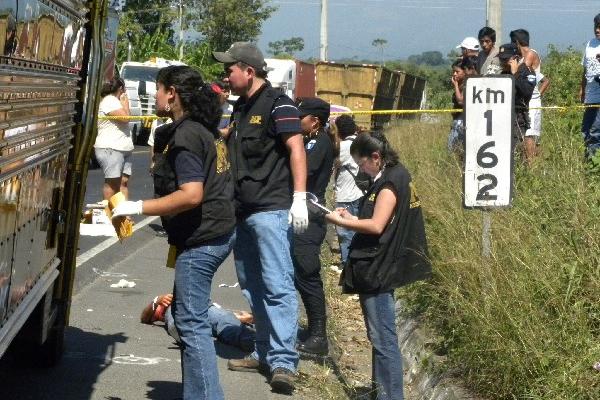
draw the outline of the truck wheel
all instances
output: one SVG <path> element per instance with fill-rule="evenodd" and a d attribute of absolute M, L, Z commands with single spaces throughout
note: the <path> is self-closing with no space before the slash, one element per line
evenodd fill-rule
<path fill-rule="evenodd" d="M 64 350 L 64 333 L 65 329 L 63 325 L 62 327 L 54 327 L 48 334 L 47 340 L 42 345 L 38 347 L 38 359 L 40 367 L 52 367 L 58 364 L 62 357 Z"/>

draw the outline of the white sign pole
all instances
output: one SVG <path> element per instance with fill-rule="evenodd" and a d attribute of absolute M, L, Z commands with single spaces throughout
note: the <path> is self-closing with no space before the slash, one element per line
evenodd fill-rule
<path fill-rule="evenodd" d="M 467 79 L 464 93 L 465 115 L 465 162 L 464 185 L 464 207 L 483 209 L 482 254 L 487 258 L 491 253 L 491 217 L 488 212 L 494 208 L 510 206 L 512 201 L 513 163 L 513 136 L 512 131 L 514 124 L 514 79 L 511 74 L 494 76 L 476 77 Z"/>

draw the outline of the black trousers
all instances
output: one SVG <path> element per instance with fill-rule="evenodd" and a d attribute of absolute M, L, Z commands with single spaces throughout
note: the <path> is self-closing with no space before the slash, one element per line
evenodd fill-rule
<path fill-rule="evenodd" d="M 325 238 L 326 232 L 326 223 L 323 218 L 319 220 L 310 220 L 306 231 L 301 234 L 294 234 L 292 256 L 295 272 L 295 285 L 300 294 L 305 307 L 308 319 L 309 325 L 315 320 L 326 318 L 325 296 L 324 295 L 323 284 L 320 273 L 321 268 L 320 255 L 320 247 Z"/>

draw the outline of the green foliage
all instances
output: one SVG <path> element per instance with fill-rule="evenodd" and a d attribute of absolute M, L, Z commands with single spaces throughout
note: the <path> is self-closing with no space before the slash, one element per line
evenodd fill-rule
<path fill-rule="evenodd" d="M 243 40 L 255 40 L 258 35 L 262 24 L 276 8 L 267 5 L 267 0 L 183 0 L 182 19 L 184 28 L 192 27 L 197 29 L 205 36 L 202 40 L 184 43 L 183 62 L 200 70 L 206 80 L 218 79 L 223 74 L 222 65 L 213 61 L 211 53 L 216 49 L 223 50 L 229 47 L 233 42 Z M 176 61 L 179 57 L 179 47 L 174 37 L 173 26 L 179 23 L 179 9 L 176 4 L 170 0 L 158 0 L 151 3 L 141 0 L 129 0 L 121 16 L 117 45 L 117 60 L 119 64 L 127 60 L 128 46 L 130 40 L 132 47 L 131 60 L 143 62 L 154 56 Z M 303 40 L 299 38 L 291 38 L 286 44 L 286 50 L 303 50 Z"/>
<path fill-rule="evenodd" d="M 413 175 L 424 208 L 429 245 L 434 268 L 434 278 L 428 282 L 402 289 L 398 293 L 417 311 L 424 312 L 424 319 L 444 338 L 439 344 L 440 352 L 446 352 L 449 367 L 478 394 L 490 399 L 597 399 L 600 392 L 600 375 L 590 367 L 600 359 L 600 239 L 600 188 L 598 175 L 590 173 L 582 161 L 583 145 L 579 134 L 564 133 L 569 120 L 582 115 L 580 109 L 565 114 L 554 111 L 544 112 L 541 153 L 531 168 L 526 168 L 517 155 L 513 206 L 509 209 L 494 211 L 492 215 L 492 253 L 489 260 L 481 257 L 482 212 L 462 209 L 462 165 L 445 150 L 450 117 L 444 124 L 405 124 L 388 132 L 388 137 Z"/>
<path fill-rule="evenodd" d="M 425 78 L 427 81 L 426 91 L 427 101 L 427 108 L 432 109 L 444 109 L 451 108 L 452 104 L 451 100 L 452 92 L 450 80 L 451 74 L 451 68 L 447 65 L 434 66 L 424 65 L 419 65 L 409 62 L 401 61 L 387 62 L 387 67 L 397 70 L 401 70 Z"/>
<path fill-rule="evenodd" d="M 447 60 L 444 57 L 441 52 L 437 51 L 426 51 L 418 55 L 412 55 L 408 57 L 408 62 L 413 64 L 420 65 L 439 66 L 443 65 L 448 64 Z"/>
<path fill-rule="evenodd" d="M 262 23 L 269 18 L 277 7 L 270 6 L 268 0 L 190 0 L 191 5 L 187 10 L 196 22 L 191 25 L 203 35 L 210 48 L 222 51 L 227 50 L 235 41 L 254 41 L 260 35 Z"/>
<path fill-rule="evenodd" d="M 292 37 L 292 38 L 268 43 L 269 50 L 267 51 L 271 54 L 276 57 L 281 56 L 287 56 L 284 58 L 293 58 L 294 53 L 304 50 L 304 39 L 300 37 Z"/>
<path fill-rule="evenodd" d="M 161 57 L 167 59 L 175 60 L 178 59 L 178 51 L 176 47 L 169 43 L 169 33 L 158 31 L 151 35 L 142 34 L 140 35 L 132 35 L 132 44 L 131 61 L 146 61 L 151 57 Z M 126 61 L 127 57 L 127 42 L 119 42 L 118 53 L 118 63 Z"/>
<path fill-rule="evenodd" d="M 386 39 L 379 38 L 372 40 L 372 46 L 374 47 L 378 47 L 382 48 L 386 46 L 388 42 Z"/>
<path fill-rule="evenodd" d="M 579 103 L 580 100 L 578 94 L 583 69 L 581 63 L 582 53 L 570 47 L 565 51 L 561 52 L 554 46 L 550 44 L 547 55 L 543 61 L 542 68 L 542 72 L 550 81 L 550 85 L 548 90 L 544 96 L 544 103 L 548 105 L 571 105 Z"/>

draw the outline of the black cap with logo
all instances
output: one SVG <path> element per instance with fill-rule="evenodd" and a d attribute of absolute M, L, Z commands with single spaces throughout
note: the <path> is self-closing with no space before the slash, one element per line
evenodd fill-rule
<path fill-rule="evenodd" d="M 498 58 L 501 60 L 507 60 L 515 56 L 519 56 L 519 51 L 517 45 L 512 43 L 506 43 L 508 44 L 503 44 L 499 49 Z"/>
<path fill-rule="evenodd" d="M 228 64 L 239 62 L 242 62 L 260 71 L 266 71 L 266 63 L 263 55 L 256 45 L 249 42 L 235 42 L 226 52 L 213 52 L 214 59 L 221 63 Z"/>
<path fill-rule="evenodd" d="M 324 126 L 328 121 L 330 114 L 330 104 L 323 100 L 314 96 L 313 98 L 302 98 L 298 105 L 298 109 L 300 112 L 300 116 L 303 117 L 308 115 L 312 115 L 320 120 L 322 126 Z"/>

